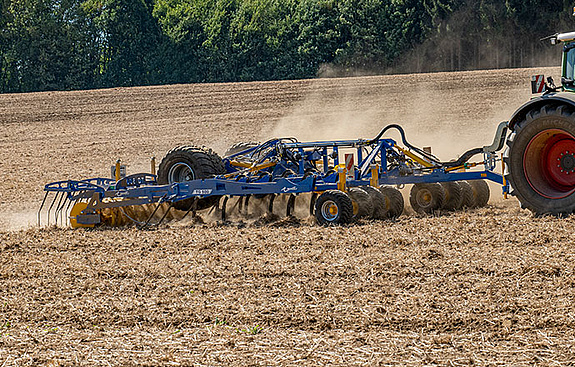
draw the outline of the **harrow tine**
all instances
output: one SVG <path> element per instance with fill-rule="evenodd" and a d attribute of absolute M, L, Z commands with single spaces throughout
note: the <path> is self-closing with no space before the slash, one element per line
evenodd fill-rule
<path fill-rule="evenodd" d="M 52 209 L 60 194 L 60 192 L 57 192 L 51 204 L 48 209 L 47 216 L 47 221 L 48 221 L 47 225 L 49 226 L 50 224 L 49 219 L 50 221 L 50 213 Z"/>
<path fill-rule="evenodd" d="M 64 213 L 66 221 L 68 220 L 68 215 L 71 205 L 72 207 L 76 200 L 68 199 L 68 203 L 65 210 L 65 213 Z"/>
<path fill-rule="evenodd" d="M 173 203 L 171 202 L 168 208 L 165 212 L 161 218 L 158 223 L 154 224 L 154 226 L 159 226 L 161 224 L 168 214 L 170 210 L 173 206 Z"/>
<path fill-rule="evenodd" d="M 41 224 L 41 212 L 43 208 L 49 193 L 49 191 L 46 191 L 46 192 L 43 199 L 40 207 L 37 214 L 38 221 L 38 225 L 40 228 Z"/>
<path fill-rule="evenodd" d="M 63 201 L 65 198 L 66 196 L 63 192 L 62 194 L 57 205 L 55 209 L 54 216 L 55 214 L 55 221 L 56 227 L 58 224 L 58 218 L 60 214 L 60 212 L 65 203 L 65 201 Z"/>
<path fill-rule="evenodd" d="M 236 205 L 238 206 L 238 211 L 241 213 L 243 209 L 244 201 L 244 197 L 242 196 L 240 196 L 238 201 Z"/>
<path fill-rule="evenodd" d="M 225 222 L 226 212 L 226 208 L 227 202 L 229 198 L 228 196 L 225 196 L 222 204 L 221 213 L 221 218 L 222 222 Z"/>
<path fill-rule="evenodd" d="M 156 207 L 154 210 L 147 219 L 145 223 L 139 228 L 143 228 L 148 226 L 150 221 L 155 214 L 158 210 L 163 202 L 163 200 L 160 200 L 156 206 Z M 171 209 L 171 204 L 170 207 Z"/>
<path fill-rule="evenodd" d="M 292 194 L 290 194 L 287 204 L 286 211 L 286 216 L 288 217 L 292 215 L 294 211 L 295 207 L 295 202 L 296 196 Z"/>

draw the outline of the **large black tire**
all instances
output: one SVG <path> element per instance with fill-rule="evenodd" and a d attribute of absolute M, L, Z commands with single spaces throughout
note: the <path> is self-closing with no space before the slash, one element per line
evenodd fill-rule
<path fill-rule="evenodd" d="M 158 168 L 157 179 L 159 184 L 169 184 L 177 182 L 182 182 L 197 179 L 203 179 L 208 178 L 225 173 L 225 168 L 221 158 L 215 152 L 208 148 L 193 146 L 179 146 L 169 151 L 161 161 Z M 198 200 L 196 208 L 198 210 L 205 209 L 214 205 L 219 201 L 220 196 L 211 196 L 204 199 Z M 180 210 L 189 210 L 194 200 L 194 198 L 174 202 L 174 208 Z"/>
<path fill-rule="evenodd" d="M 397 219 L 403 212 L 404 208 L 404 201 L 403 196 L 399 190 L 393 187 L 387 186 L 383 186 L 379 188 L 379 189 L 385 198 L 385 206 L 387 213 L 387 218 L 393 219 Z"/>
<path fill-rule="evenodd" d="M 362 188 L 357 187 L 353 187 L 348 190 L 348 194 L 352 201 L 353 209 L 353 218 L 356 219 L 370 217 L 372 216 L 374 208 L 373 203 L 369 194 Z"/>
<path fill-rule="evenodd" d="M 352 220 L 353 214 L 353 207 L 351 198 L 344 192 L 337 190 L 328 190 L 321 194 L 317 199 L 315 203 L 315 214 L 318 224 L 326 226 L 333 225 L 347 224 Z"/>
<path fill-rule="evenodd" d="M 369 194 L 371 201 L 373 205 L 373 210 L 370 218 L 381 220 L 387 218 L 388 211 L 385 197 L 381 191 L 374 187 L 370 186 L 362 186 L 361 188 Z"/>
<path fill-rule="evenodd" d="M 413 185 L 410 194 L 410 203 L 413 209 L 418 213 L 431 213 L 442 208 L 445 196 L 443 186 L 438 183 L 421 183 Z"/>
<path fill-rule="evenodd" d="M 462 194 L 462 201 L 461 208 L 465 209 L 466 208 L 473 208 L 475 204 L 474 193 L 474 192 L 470 184 L 466 181 L 458 181 L 459 184 L 461 188 Z"/>
<path fill-rule="evenodd" d="M 483 180 L 470 180 L 468 182 L 472 188 L 474 199 L 474 203 L 473 208 L 484 207 L 488 203 L 490 196 L 490 190 L 488 184 Z"/>
<path fill-rule="evenodd" d="M 516 196 L 523 207 L 528 209 L 539 215 L 545 214 L 560 215 L 572 214 L 575 208 L 575 116 L 572 109 L 566 106 L 556 106 L 546 105 L 541 108 L 530 111 L 523 120 L 515 124 L 514 129 L 507 142 L 508 149 L 505 160 L 508 170 L 506 177 L 512 188 L 511 194 Z"/>
<path fill-rule="evenodd" d="M 452 181 L 450 182 L 442 182 L 441 185 L 444 189 L 445 195 L 443 202 L 442 209 L 452 211 L 461 209 L 463 196 L 462 195 L 462 190 L 460 186 L 457 182 Z"/>
<path fill-rule="evenodd" d="M 225 152 L 224 157 L 228 157 L 232 155 L 257 146 L 259 145 L 259 143 L 253 142 L 241 142 L 234 144 Z"/>

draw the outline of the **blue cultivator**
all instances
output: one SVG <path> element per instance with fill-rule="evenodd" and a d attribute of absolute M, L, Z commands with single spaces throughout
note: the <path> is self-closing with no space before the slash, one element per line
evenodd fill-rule
<path fill-rule="evenodd" d="M 374 139 L 304 142 L 299 142 L 293 138 L 273 139 L 261 144 L 245 143 L 235 145 L 221 158 L 210 149 L 191 146 L 181 146 L 170 150 L 162 160 L 155 175 L 155 163 L 152 164 L 152 173 L 141 173 L 121 178 L 119 162 L 116 167 L 114 179 L 100 178 L 61 181 L 48 184 L 44 188 L 46 194 L 38 215 L 39 222 L 49 194 L 56 193 L 47 211 L 48 224 L 52 215 L 56 223 L 65 217 L 69 217 L 72 227 L 92 227 L 100 224 L 115 225 L 125 223 L 127 219 L 142 226 L 157 225 L 174 209 L 179 210 L 182 217 L 200 210 L 216 210 L 222 220 L 226 220 L 226 208 L 229 198 L 238 197 L 237 206 L 247 209 L 250 198 L 265 200 L 268 211 L 273 212 L 274 199 L 279 195 L 287 195 L 287 215 L 293 214 L 296 198 L 301 194 L 308 194 L 310 213 L 323 225 L 347 223 L 362 216 L 380 219 L 398 217 L 403 210 L 403 196 L 393 185 L 400 186 L 412 184 L 410 203 L 415 211 L 429 213 L 440 209 L 453 210 L 466 206 L 471 207 L 484 205 L 489 197 L 489 189 L 484 179 L 503 185 L 504 195 L 509 191 L 503 175 L 494 172 L 497 162 L 502 160 L 496 153 L 502 148 L 507 132 L 506 122 L 500 124 L 493 145 L 467 151 L 456 161 L 442 162 L 426 150 L 411 145 L 406 139 L 403 129 L 397 125 L 388 125 Z M 381 137 L 391 128 L 400 132 L 403 148 L 391 139 Z M 482 156 L 482 161 L 469 162 L 475 156 Z M 147 208 L 139 211 L 133 208 Z"/>

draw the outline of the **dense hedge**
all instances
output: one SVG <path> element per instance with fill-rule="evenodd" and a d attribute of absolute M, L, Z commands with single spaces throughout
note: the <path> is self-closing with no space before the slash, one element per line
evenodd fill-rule
<path fill-rule="evenodd" d="M 476 68 L 530 66 L 548 62 L 550 47 L 538 41 L 540 37 L 572 27 L 570 2 L 551 2 L 476 0 L 154 0 L 0 0 L 0 92 L 16 92 L 175 83 L 289 79 L 315 77 L 325 64 L 338 75 L 368 73 L 471 69 Z"/>

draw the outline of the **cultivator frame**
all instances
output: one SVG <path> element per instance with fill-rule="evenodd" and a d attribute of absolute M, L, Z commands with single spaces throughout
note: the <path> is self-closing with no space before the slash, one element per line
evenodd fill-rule
<path fill-rule="evenodd" d="M 334 191 L 343 192 L 355 187 L 416 184 L 431 184 L 443 182 L 470 180 L 489 180 L 502 185 L 504 196 L 510 190 L 503 175 L 495 172 L 496 164 L 502 159 L 497 153 L 502 147 L 507 134 L 507 122 L 501 122 L 492 145 L 467 151 L 456 161 L 442 162 L 429 152 L 411 145 L 406 139 L 403 129 L 398 125 L 388 125 L 373 139 L 365 139 L 301 142 L 293 138 L 274 139 L 240 151 L 223 158 L 224 173 L 207 178 L 195 177 L 189 181 L 159 184 L 157 174 L 139 173 L 121 179 L 95 178 L 84 180 L 67 180 L 50 183 L 44 186 L 45 195 L 38 214 L 38 223 L 41 224 L 41 214 L 50 194 L 55 194 L 47 210 L 48 225 L 52 214 L 56 223 L 69 215 L 73 227 L 92 227 L 102 222 L 101 216 L 102 210 L 147 204 L 157 204 L 156 209 L 144 222 L 130 218 L 139 225 L 146 226 L 152 225 L 151 220 L 161 204 L 170 203 L 162 218 L 154 224 L 159 224 L 175 203 L 192 200 L 185 215 L 196 210 L 196 204 L 201 200 L 216 197 L 215 206 L 220 209 L 222 221 L 226 219 L 226 204 L 230 197 L 245 198 L 245 206 L 251 196 L 270 196 L 268 210 L 273 211 L 274 197 L 283 194 L 290 195 L 286 215 L 292 213 L 296 195 L 304 193 L 312 193 L 310 212 L 318 217 L 320 210 L 313 205 L 320 194 Z M 403 148 L 395 140 L 381 137 L 391 128 L 400 132 Z M 346 166 L 340 158 L 345 152 L 357 158 L 357 165 Z M 326 213 L 332 210 L 337 218 L 337 207 L 327 207 Z M 322 224 L 341 223 L 336 220 L 322 220 Z M 475 155 L 482 155 L 482 160 L 469 162 Z M 194 170 L 189 164 L 183 164 L 179 168 Z M 482 170 L 471 170 L 483 166 Z"/>

